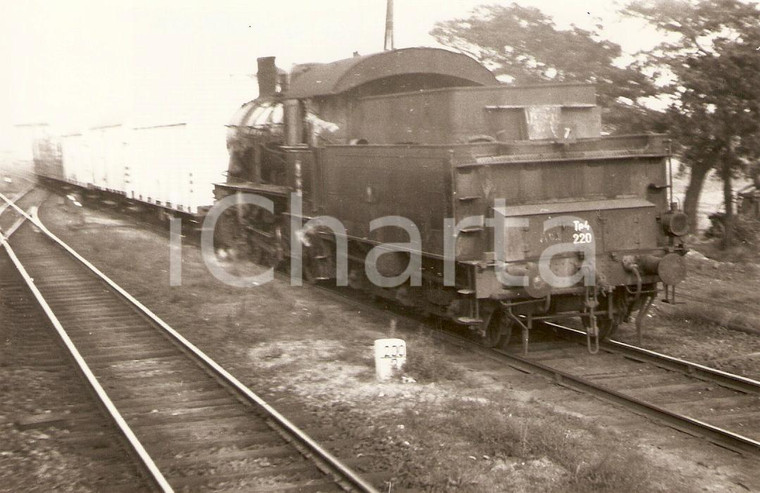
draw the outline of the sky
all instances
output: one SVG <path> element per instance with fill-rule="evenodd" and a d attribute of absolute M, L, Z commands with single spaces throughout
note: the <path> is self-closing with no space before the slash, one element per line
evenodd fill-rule
<path fill-rule="evenodd" d="M 5 0 L 0 28 L 3 34 L 0 55 L 7 76 L 0 78 L 0 150 L 13 142 L 13 125 L 46 122 L 63 132 L 100 125 L 127 122 L 137 125 L 178 122 L 201 114 L 222 125 L 239 105 L 256 96 L 256 57 L 276 55 L 278 67 L 289 69 L 294 63 L 326 62 L 349 57 L 356 51 L 364 55 L 383 50 L 386 0 L 244 0 L 119 0 Z M 520 5 L 535 6 L 553 17 L 560 28 L 573 24 L 589 28 L 601 19 L 606 29 L 602 33 L 631 53 L 654 45 L 657 37 L 631 20 L 622 20 L 616 13 L 618 6 L 612 0 L 586 0 L 577 3 L 564 0 L 520 0 Z M 472 9 L 485 3 L 513 3 L 484 0 L 394 0 L 395 47 L 435 46 L 435 40 L 428 34 L 436 22 L 468 16 Z"/>

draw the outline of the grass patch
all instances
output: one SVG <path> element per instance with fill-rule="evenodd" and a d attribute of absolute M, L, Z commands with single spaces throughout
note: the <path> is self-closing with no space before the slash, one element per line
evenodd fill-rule
<path fill-rule="evenodd" d="M 726 249 L 721 248 L 720 239 L 713 239 L 713 240 L 692 245 L 690 247 L 711 259 L 721 262 L 737 263 L 738 264 L 757 263 L 760 259 L 760 254 L 758 254 L 758 244 L 741 243 Z"/>
<path fill-rule="evenodd" d="M 651 490 L 650 475 L 652 464 L 637 452 L 628 450 L 601 430 L 590 428 L 578 418 L 553 414 L 536 415 L 536 406 L 522 407 L 503 405 L 480 399 L 452 399 L 442 413 L 425 403 L 419 403 L 405 412 L 403 423 L 415 436 L 424 437 L 422 443 L 401 443 L 392 454 L 394 475 L 400 487 L 424 490 L 449 485 L 442 490 L 488 491 L 498 486 L 501 491 L 507 486 L 523 490 L 525 485 L 536 491 L 609 492 L 634 492 Z M 452 455 L 452 445 L 460 450 L 461 463 L 453 465 L 445 458 Z M 527 478 L 532 484 L 519 484 Z"/>
<path fill-rule="evenodd" d="M 658 310 L 657 315 L 660 321 L 677 324 L 682 324 L 686 327 L 692 330 L 696 330 L 708 328 L 715 328 L 719 325 L 715 323 L 715 310 L 710 307 L 703 304 L 689 303 L 681 305 L 676 305 L 663 309 Z"/>
<path fill-rule="evenodd" d="M 735 310 L 725 309 L 709 304 L 688 302 L 682 305 L 671 306 L 666 309 L 660 309 L 657 315 L 660 321 L 679 326 L 691 332 L 709 329 L 723 328 L 756 334 L 760 333 L 760 321 L 750 313 L 742 313 Z"/>
<path fill-rule="evenodd" d="M 406 337 L 407 359 L 403 372 L 408 376 L 414 378 L 417 382 L 424 383 L 446 380 L 452 381 L 461 379 L 463 375 L 461 369 L 451 363 L 450 358 L 446 357 L 442 344 L 437 341 L 429 330 L 424 330 L 417 334 Z M 388 337 L 396 337 L 395 334 Z"/>
<path fill-rule="evenodd" d="M 366 344 L 366 340 L 362 338 L 356 338 L 351 340 L 336 352 L 333 359 L 347 365 L 364 366 L 373 373 L 367 372 L 367 379 L 374 379 L 374 373 L 375 363 L 373 353 L 373 347 Z"/>
<path fill-rule="evenodd" d="M 760 262 L 760 220 L 742 215 L 734 216 L 733 233 L 734 245 L 727 249 L 723 249 L 721 244 L 722 238 L 714 238 L 709 241 L 700 242 L 690 246 L 704 255 L 715 260 L 723 262 L 742 263 Z"/>

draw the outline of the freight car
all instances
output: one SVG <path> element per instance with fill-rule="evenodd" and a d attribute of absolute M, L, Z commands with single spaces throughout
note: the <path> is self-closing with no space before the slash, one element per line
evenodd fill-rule
<path fill-rule="evenodd" d="M 202 220 L 203 214 L 213 203 L 213 182 L 222 179 L 227 158 L 223 144 L 213 140 L 218 137 L 208 125 L 180 122 L 170 124 L 141 126 L 118 124 L 99 126 L 75 133 L 41 136 L 34 140 L 33 153 L 34 171 L 41 181 L 80 195 L 84 198 L 120 208 L 142 211 L 146 214 L 163 219 L 178 216 L 197 224 Z"/>
<path fill-rule="evenodd" d="M 287 263 L 307 279 L 341 283 L 470 327 L 490 346 L 507 344 L 514 329 L 520 329 L 526 351 L 530 331 L 539 321 L 580 316 L 592 347 L 638 310 L 638 329 L 662 283 L 668 300 L 685 274 L 683 241 L 686 219 L 672 199 L 667 161 L 668 145 L 663 135 L 601 137 L 601 112 L 596 104 L 594 86 L 582 84 L 515 86 L 501 84 L 487 68 L 465 55 L 434 48 L 408 48 L 349 58 L 332 63 L 296 65 L 289 74 L 277 69 L 273 57 L 259 58 L 259 97 L 241 106 L 228 126 L 229 167 L 226 182 L 215 184 L 216 201 L 235 202 L 220 216 L 215 239 L 217 245 L 243 252 L 272 265 Z M 272 210 L 245 201 L 245 196 L 266 197 Z"/>

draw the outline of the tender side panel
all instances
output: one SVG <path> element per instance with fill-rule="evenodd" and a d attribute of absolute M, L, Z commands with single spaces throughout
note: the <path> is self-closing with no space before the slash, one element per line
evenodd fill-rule
<path fill-rule="evenodd" d="M 318 157 L 322 184 L 321 213 L 339 218 L 347 229 L 349 235 L 379 242 L 409 242 L 409 237 L 403 229 L 388 227 L 369 232 L 369 225 L 372 220 L 386 216 L 401 216 L 413 222 L 420 231 L 424 252 L 438 254 L 443 253 L 443 218 L 450 217 L 450 187 L 451 167 L 449 150 L 443 147 L 339 146 L 321 149 Z"/>
<path fill-rule="evenodd" d="M 465 168 L 460 173 L 476 173 L 479 182 L 484 185 L 481 191 L 484 197 L 504 199 L 510 205 L 550 202 L 583 199 L 611 199 L 623 197 L 636 197 L 653 199 L 664 198 L 664 194 L 659 193 L 666 184 L 665 170 L 661 158 L 621 159 L 592 159 L 573 161 L 556 160 L 547 155 L 544 160 L 527 162 L 509 162 L 480 167 L 474 170 Z M 665 205 L 665 201 L 658 205 Z"/>
<path fill-rule="evenodd" d="M 504 236 L 504 261 L 516 261 L 537 260 L 547 248 L 557 244 L 576 245 L 592 244 L 598 256 L 607 252 L 621 252 L 645 249 L 656 249 L 659 245 L 656 227 L 656 212 L 654 204 L 642 199 L 631 198 L 600 201 L 582 201 L 539 205 L 498 207 L 497 211 L 506 218 L 513 218 L 526 226 L 505 227 Z M 556 222 L 562 221 L 563 226 L 551 226 Z"/>
<path fill-rule="evenodd" d="M 358 100 L 351 115 L 349 138 L 365 139 L 374 144 L 389 144 L 409 142 L 424 144 L 467 143 L 486 138 L 500 141 L 548 139 L 573 139 L 599 137 L 601 130 L 601 115 L 595 104 L 594 88 L 590 85 L 560 85 L 554 86 L 497 86 L 436 89 L 402 94 L 369 97 Z"/>
<path fill-rule="evenodd" d="M 664 239 L 661 235 L 655 205 L 637 197 L 600 201 L 583 201 L 537 205 L 509 206 L 497 208 L 498 213 L 515 222 L 513 227 L 504 228 L 501 259 L 509 266 L 525 266 L 529 262 L 537 263 L 543 255 L 548 255 L 550 269 L 556 276 L 568 278 L 578 273 L 584 260 L 577 252 L 593 255 L 596 272 L 598 276 L 597 282 L 615 285 L 636 283 L 633 274 L 625 271 L 620 261 L 622 256 L 660 251 Z M 478 296 L 484 298 L 504 293 L 504 288 L 496 282 L 490 270 L 479 273 Z"/>
<path fill-rule="evenodd" d="M 371 98 L 360 100 L 351 115 L 349 136 L 354 139 L 365 139 L 372 144 L 427 143 L 442 143 L 452 140 L 448 137 L 454 133 L 454 119 L 451 110 L 451 94 L 447 91 L 432 91 L 419 93 Z"/>
<path fill-rule="evenodd" d="M 560 204 L 567 215 L 584 208 L 583 202 L 633 198 L 643 200 L 652 205 L 652 210 L 666 211 L 667 201 L 665 168 L 661 157 L 621 159 L 551 160 L 547 157 L 540 161 L 494 163 L 482 166 L 458 166 L 454 171 L 454 210 L 457 223 L 470 222 L 467 217 L 493 217 L 493 208 L 500 202 L 509 207 L 542 204 L 532 213 L 539 214 Z M 481 231 L 476 227 L 464 228 L 457 241 L 457 260 L 488 260 L 493 258 L 494 230 L 483 223 Z M 642 230 L 647 227 L 654 235 L 659 225 L 654 217 L 623 216 L 608 220 L 620 225 L 637 219 L 640 223 L 627 225 Z M 605 247 L 612 249 L 627 249 L 625 228 L 606 240 Z M 530 228 L 541 228 L 542 224 L 530 224 Z M 540 243 L 530 244 L 527 248 L 539 247 Z M 658 241 L 664 242 L 661 234 Z M 541 238 L 533 238 L 537 243 Z"/>

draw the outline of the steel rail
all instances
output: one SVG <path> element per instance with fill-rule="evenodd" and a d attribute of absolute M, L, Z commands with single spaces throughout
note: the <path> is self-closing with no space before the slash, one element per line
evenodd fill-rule
<path fill-rule="evenodd" d="M 4 233 L 1 226 L 0 229 L 0 234 L 4 234 L 6 240 L 11 237 L 16 230 L 26 221 L 26 217 L 23 215 L 19 215 L 19 217 Z M 17 193 L 17 194 L 10 198 L 11 202 L 15 203 L 35 189 L 36 187 L 33 185 L 23 190 Z M 9 206 L 8 202 L 0 205 L 0 217 L 6 211 Z M 37 209 L 33 206 L 30 210 Z M 45 197 L 47 197 L 46 193 Z"/>
<path fill-rule="evenodd" d="M 523 373 L 534 374 L 546 377 L 559 385 L 594 396 L 604 401 L 619 405 L 636 413 L 652 418 L 669 427 L 696 437 L 701 437 L 719 446 L 741 453 L 760 455 L 760 442 L 687 416 L 676 413 L 655 405 L 594 383 L 588 380 L 503 350 L 484 347 L 462 336 L 445 331 L 439 330 L 434 333 L 435 337 L 464 348 L 498 362 L 506 361 L 509 366 Z M 666 361 L 691 367 L 694 372 L 713 375 L 717 378 L 734 376 L 739 380 L 729 380 L 736 386 L 752 389 L 753 393 L 757 391 L 756 386 L 759 382 L 694 363 L 663 355 L 664 360 L 657 363 Z M 386 313 L 378 308 L 345 296 L 327 288 L 320 288 L 324 292 L 377 311 Z M 637 354 L 643 359 L 647 353 L 659 354 L 636 347 L 642 352 Z M 394 315 L 391 317 L 405 317 L 416 322 L 420 321 L 405 315 Z M 629 346 L 623 343 L 616 343 L 621 347 Z"/>
<path fill-rule="evenodd" d="M 520 365 L 526 370 L 530 370 L 551 378 L 559 384 L 597 396 L 604 400 L 619 404 L 655 419 L 673 428 L 698 437 L 702 437 L 720 446 L 742 453 L 760 454 L 760 442 L 752 439 L 693 418 L 673 412 L 656 405 L 594 383 L 581 377 L 573 375 L 516 355 L 497 350 L 496 352 Z"/>
<path fill-rule="evenodd" d="M 16 220 L 8 230 L 4 232 L 0 231 L 0 236 L 5 236 L 1 241 L 7 241 L 15 232 L 26 220 L 26 218 L 22 216 Z M 32 210 L 34 209 L 29 209 Z"/>
<path fill-rule="evenodd" d="M 509 366 L 521 372 L 543 376 L 567 388 L 591 395 L 653 419 L 667 426 L 690 435 L 703 438 L 717 445 L 737 452 L 756 455 L 760 454 L 760 442 L 696 419 L 673 412 L 656 405 L 605 387 L 588 380 L 503 350 L 484 347 L 462 336 L 444 331 L 435 331 L 434 336 L 498 362 L 506 361 Z M 687 364 L 696 372 L 727 377 L 731 374 L 697 364 L 662 355 L 665 361 L 676 363 L 682 362 L 685 368 Z M 756 390 L 755 384 L 760 383 L 737 375 L 732 375 L 739 379 L 732 383 Z M 361 304 L 366 308 L 381 311 L 379 308 L 347 298 L 352 303 Z M 324 292 L 346 299 L 346 296 L 324 288 Z M 647 353 L 659 354 L 642 349 L 640 355 L 643 359 Z M 622 347 L 629 346 L 622 343 L 616 343 Z M 403 314 L 394 316 L 407 317 Z"/>
<path fill-rule="evenodd" d="M 109 397 L 72 341 L 45 299 L 7 241 L 7 237 L 0 232 L 0 242 L 29 289 L 48 318 L 88 384 L 106 409 L 109 415 L 132 449 L 148 473 L 149 478 L 159 490 L 168 493 L 174 492 L 172 488 Z M 19 209 L 3 195 L 0 194 L 1 198 L 19 211 L 22 215 L 17 224 L 21 225 L 22 219 L 31 219 L 31 217 Z"/>
<path fill-rule="evenodd" d="M 719 446 L 741 453 L 760 455 L 760 442 L 696 419 L 670 411 L 659 406 L 608 388 L 581 377 L 548 366 L 513 353 L 498 349 L 490 349 L 479 346 L 460 336 L 448 333 L 440 333 L 439 336 L 497 361 L 506 361 L 509 366 L 522 372 L 540 375 L 549 378 L 559 385 L 597 397 L 605 401 L 622 406 L 637 413 L 654 419 L 672 428 L 694 436 L 703 438 Z"/>
<path fill-rule="evenodd" d="M 610 403 L 616 404 L 638 414 L 646 416 L 667 426 L 690 435 L 703 438 L 717 445 L 737 452 L 756 455 L 760 455 L 760 442 L 693 418 L 670 411 L 661 407 L 602 386 L 585 379 L 499 349 L 484 347 L 464 337 L 442 330 L 436 330 L 433 336 L 500 362 L 506 361 L 509 366 L 523 373 L 534 374 L 546 377 L 559 385 L 593 396 Z M 725 386 L 736 390 L 757 392 L 760 383 L 744 377 L 733 375 L 695 363 L 667 356 L 662 354 L 663 359 L 655 361 L 658 366 L 663 366 L 668 363 L 685 368 L 691 368 L 694 377 L 699 374 L 714 376 L 716 380 L 722 378 L 727 382 Z M 347 296 L 334 290 L 316 285 L 317 289 L 327 294 L 386 315 L 391 319 L 401 317 L 416 322 L 420 321 L 410 316 L 399 314 L 391 315 L 377 307 Z M 627 346 L 638 351 L 636 355 L 643 359 L 656 353 L 615 341 L 614 346 L 622 348 Z M 585 333 L 571 329 L 585 337 Z"/>
<path fill-rule="evenodd" d="M 760 381 L 733 374 L 697 363 L 667 355 L 618 341 L 611 340 L 603 342 L 602 347 L 606 351 L 623 355 L 627 358 L 649 363 L 662 368 L 682 372 L 690 376 L 713 382 L 725 387 L 742 392 L 755 394 L 760 393 Z M 585 332 L 555 323 L 546 322 L 545 324 L 561 330 L 574 341 L 582 337 L 585 343 Z"/>
<path fill-rule="evenodd" d="M 9 199 L 5 199 L 6 203 L 0 205 L 0 215 L 2 215 L 9 206 L 10 206 L 8 200 L 14 203 L 16 202 L 32 191 L 36 187 L 32 185 L 23 190 L 17 192 L 14 196 Z"/>
<path fill-rule="evenodd" d="M 185 350 L 202 363 L 217 377 L 232 387 L 241 394 L 249 401 L 265 411 L 275 422 L 278 426 L 286 431 L 288 435 L 294 438 L 330 470 L 329 474 L 333 475 L 340 484 L 347 483 L 349 487 L 355 490 L 371 493 L 380 493 L 376 489 L 317 443 L 309 436 L 207 355 L 122 288 L 50 231 L 45 226 L 37 216 L 29 216 L 13 204 L 10 205 L 20 213 L 24 215 L 45 234 L 73 257 L 85 266 L 117 293 L 135 307 L 152 322 L 161 328 Z M 1 193 L 0 198 L 7 200 Z"/>

